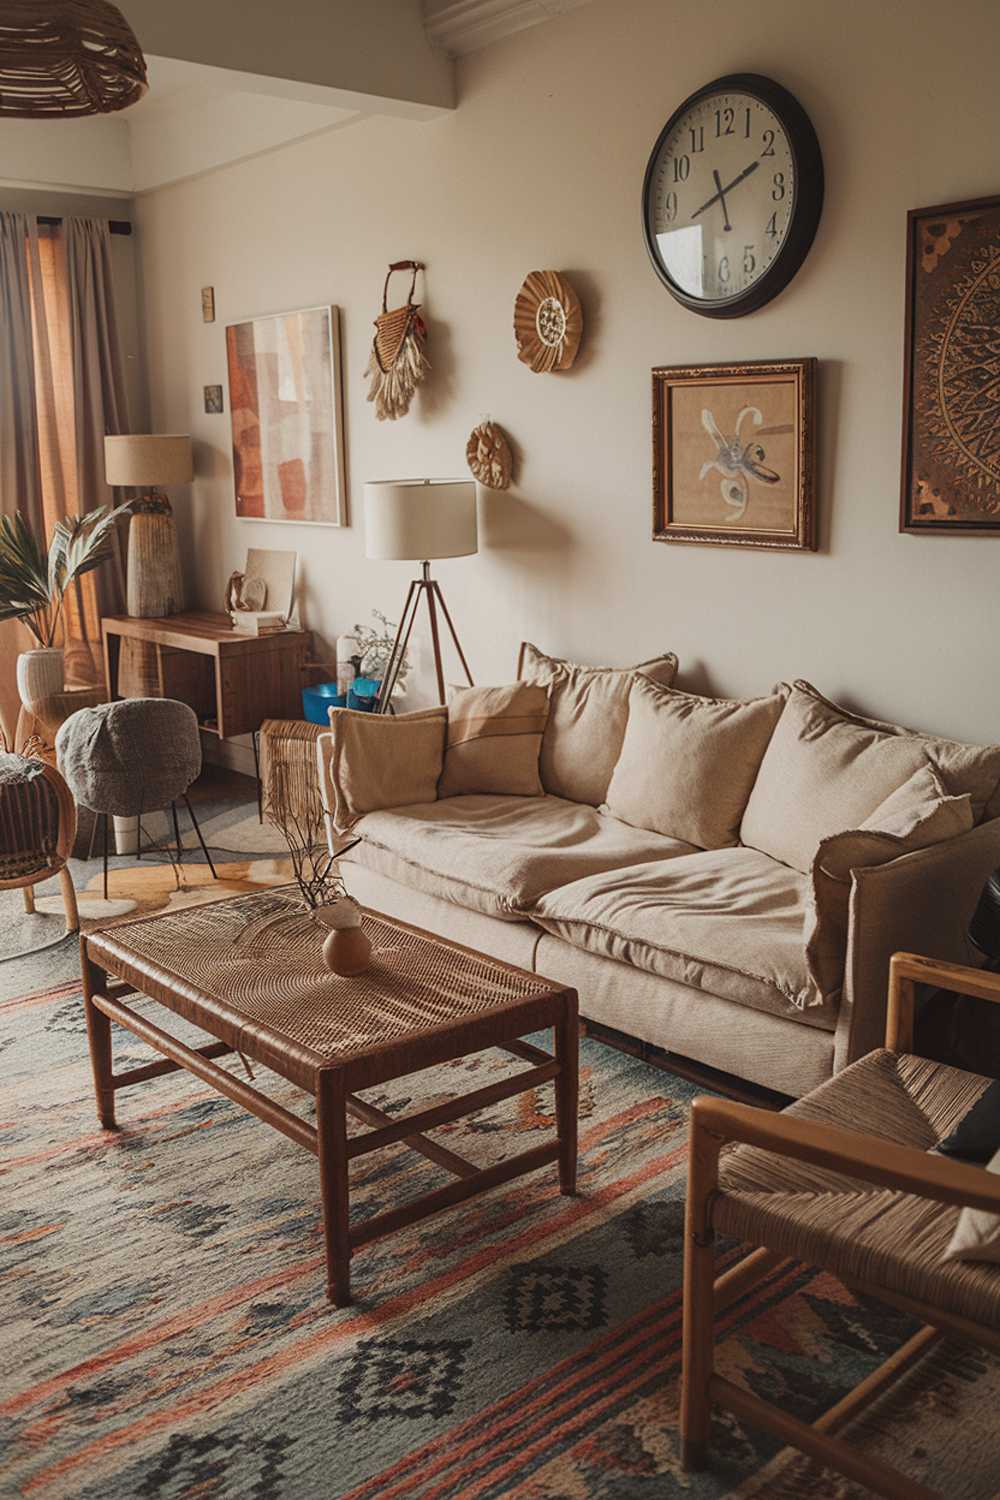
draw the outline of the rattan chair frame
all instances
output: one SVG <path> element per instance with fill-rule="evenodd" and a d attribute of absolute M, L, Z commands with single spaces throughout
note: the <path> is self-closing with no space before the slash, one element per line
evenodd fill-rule
<path fill-rule="evenodd" d="M 0 118 L 72 118 L 115 112 L 136 103 L 147 90 L 146 62 L 134 33 L 117 7 L 105 0 L 48 0 L 44 7 L 35 0 L 5 0 L 0 10 Z"/>
<path fill-rule="evenodd" d="M 847 1421 L 863 1411 L 942 1334 L 1000 1351 L 1000 1332 L 887 1287 L 845 1278 L 851 1289 L 890 1304 L 919 1319 L 924 1326 L 890 1358 L 810 1426 L 714 1372 L 714 1318 L 788 1258 L 768 1247 L 765 1236 L 753 1252 L 721 1277 L 715 1279 L 713 1201 L 719 1189 L 719 1153 L 726 1144 L 738 1142 L 933 1201 L 1000 1214 L 1000 1178 L 978 1167 L 896 1144 L 863 1132 L 799 1119 L 727 1100 L 699 1097 L 693 1104 L 685 1230 L 681 1419 L 682 1461 L 685 1471 L 700 1471 L 708 1461 L 711 1406 L 723 1407 L 889 1500 L 944 1500 L 939 1495 L 884 1463 L 856 1451 L 835 1435 Z M 928 984 L 1000 1004 L 1000 975 L 900 952 L 891 959 L 885 1047 L 893 1052 L 913 1054 L 916 985 Z M 824 1269 L 838 1275 L 834 1255 Z"/>
<path fill-rule="evenodd" d="M 42 868 L 33 870 L 27 875 L 0 879 L 0 889 L 23 889 L 25 911 L 31 915 L 35 910 L 34 886 L 46 880 L 58 875 L 66 918 L 66 932 L 70 933 L 78 931 L 80 923 L 75 888 L 67 865 L 76 837 L 77 815 L 75 802 L 68 786 L 58 770 L 47 762 L 39 760 L 42 776 L 54 794 L 58 807 L 57 837 L 54 851 Z"/>
<path fill-rule="evenodd" d="M 318 1157 L 323 1214 L 328 1296 L 339 1308 L 351 1304 L 351 1256 L 362 1246 L 547 1165 L 557 1162 L 560 1193 L 571 1196 L 576 1193 L 579 1006 L 576 992 L 380 913 L 367 913 L 398 932 L 417 936 L 448 954 L 469 956 L 533 984 L 533 992 L 458 1021 L 445 1022 L 347 1056 L 342 1063 L 326 1063 L 278 1032 L 252 1023 L 231 999 L 202 997 L 180 978 L 140 960 L 127 947 L 127 928 L 97 929 L 81 937 L 84 1006 L 98 1117 L 103 1129 L 116 1129 L 115 1094 L 120 1090 L 184 1068 Z M 430 1138 L 426 1132 L 550 1082 L 555 1086 L 556 1138 L 483 1169 Z M 483 1050 L 494 1046 L 533 1065 L 519 1074 L 403 1117 L 391 1116 L 358 1096 L 358 1090 Z M 351 1227 L 348 1166 L 356 1158 L 401 1142 L 447 1170 L 457 1180 Z M 312 1094 L 316 1109 L 315 1127 L 214 1061 L 232 1052 L 254 1060 Z M 187 1045 L 123 1002 L 140 992 L 215 1037 L 201 1048 Z M 123 1026 L 163 1055 L 163 1060 L 115 1074 L 111 1054 L 111 1020 Z M 526 1035 L 551 1027 L 554 1033 L 553 1054 L 524 1040 Z M 347 1115 L 374 1127 L 361 1135 L 347 1136 Z M 364 976 L 341 984 L 364 985 Z"/>

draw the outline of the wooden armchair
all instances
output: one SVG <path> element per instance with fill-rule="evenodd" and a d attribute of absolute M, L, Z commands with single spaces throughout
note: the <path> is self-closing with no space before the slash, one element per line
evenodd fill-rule
<path fill-rule="evenodd" d="M 80 928 L 75 888 L 67 865 L 76 831 L 76 807 L 70 790 L 56 767 L 34 755 L 11 755 L 0 748 L 0 889 L 22 888 L 26 913 L 35 912 L 34 885 L 58 874 L 66 917 L 67 933 Z"/>
<path fill-rule="evenodd" d="M 1000 975 L 898 953 L 891 960 L 885 1049 L 866 1055 L 780 1114 L 716 1098 L 700 1097 L 693 1105 L 685 1234 L 684 1315 L 681 1421 L 683 1465 L 693 1471 L 707 1462 L 711 1405 L 722 1406 L 880 1495 L 900 1500 L 933 1500 L 933 1492 L 875 1459 L 861 1454 L 834 1435 L 943 1333 L 1000 1351 L 1000 1265 L 941 1260 L 963 1206 L 1000 1214 L 1000 1175 L 931 1152 L 973 1105 L 991 1081 L 912 1055 L 915 987 L 923 982 L 1000 1003 Z M 854 1289 L 905 1310 L 928 1325 L 811 1426 L 713 1372 L 713 1317 L 786 1258 L 822 1266 Z M 712 1245 L 717 1232 L 759 1247 L 716 1281 Z M 941 1206 L 928 1222 L 927 1201 Z"/>

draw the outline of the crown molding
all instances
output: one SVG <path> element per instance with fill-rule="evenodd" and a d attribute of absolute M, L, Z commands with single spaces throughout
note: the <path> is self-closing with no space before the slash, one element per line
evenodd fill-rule
<path fill-rule="evenodd" d="M 425 17 L 425 29 L 431 44 L 453 55 L 462 55 L 479 49 L 508 36 L 579 8 L 590 0 L 446 0 Z"/>

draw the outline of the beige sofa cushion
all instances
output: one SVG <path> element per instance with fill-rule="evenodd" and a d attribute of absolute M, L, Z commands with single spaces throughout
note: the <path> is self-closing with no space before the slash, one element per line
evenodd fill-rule
<path fill-rule="evenodd" d="M 611 870 L 649 860 L 667 860 L 692 851 L 690 846 L 652 833 L 636 830 L 589 807 L 546 796 L 535 798 L 465 795 L 389 812 L 373 812 L 356 827 L 362 839 L 351 858 L 418 890 L 506 920 L 524 919 L 544 892 L 600 870 Z"/>
<path fill-rule="evenodd" d="M 785 706 L 765 754 L 741 823 L 741 842 L 804 872 L 809 871 L 820 841 L 832 834 L 858 827 L 886 798 L 929 760 L 923 742 L 855 724 L 796 684 Z"/>
<path fill-rule="evenodd" d="M 542 895 L 532 914 L 538 925 L 574 945 L 750 1007 L 832 1030 L 836 1020 L 836 1007 L 819 1003 L 806 969 L 802 933 L 808 882 L 793 870 L 750 848 L 698 851 L 683 857 L 592 876 Z"/>
<path fill-rule="evenodd" d="M 973 814 L 976 823 L 1000 816 L 1000 745 L 978 745 L 949 739 L 924 731 L 914 730 L 853 714 L 823 697 L 810 683 L 798 679 L 794 687 L 812 695 L 817 701 L 842 718 L 857 725 L 893 735 L 917 739 L 924 744 L 928 758 L 938 771 L 948 794 L 957 796 L 967 794 L 971 797 Z"/>
<path fill-rule="evenodd" d="M 435 800 L 442 770 L 448 710 L 442 706 L 405 714 L 383 715 L 332 707 L 329 712 L 331 732 L 317 740 L 319 775 L 324 805 L 337 831 L 344 831 L 369 811 Z"/>
<path fill-rule="evenodd" d="M 633 668 L 590 668 L 545 655 L 529 642 L 523 642 L 520 651 L 517 674 L 520 679 L 550 686 L 550 710 L 542 744 L 540 769 L 543 787 L 552 795 L 597 807 L 603 802 L 622 746 L 628 714 L 628 694 L 637 673 L 669 686 L 677 672 L 677 658 L 671 652 Z"/>
<path fill-rule="evenodd" d="M 1000 746 L 973 746 L 855 716 L 826 699 L 805 681 L 797 681 L 770 743 L 745 812 L 741 832 L 742 842 L 807 872 L 822 838 L 859 827 L 883 800 L 924 764 L 936 768 L 948 796 L 970 795 L 975 822 L 999 812 Z"/>
<path fill-rule="evenodd" d="M 920 769 L 901 787 L 894 791 L 857 830 L 842 832 L 822 840 L 814 858 L 805 925 L 806 962 L 819 995 L 831 1001 L 838 999 L 844 979 L 853 870 L 883 864 L 893 859 L 967 833 L 974 827 L 970 796 L 950 797 L 945 794 L 939 774 L 929 765 Z"/>
<path fill-rule="evenodd" d="M 681 839 L 704 849 L 737 845 L 742 817 L 764 754 L 790 689 L 784 683 L 769 697 L 747 701 L 716 699 L 683 693 L 636 676 L 628 697 L 628 720 L 621 752 L 608 789 L 605 809 L 624 822 Z"/>
<path fill-rule="evenodd" d="M 448 705 L 448 724 L 443 771 L 438 786 L 439 798 L 468 794 L 493 794 L 540 796 L 544 793 L 538 769 L 542 737 L 548 715 L 548 688 L 518 682 L 507 686 L 453 688 Z"/>

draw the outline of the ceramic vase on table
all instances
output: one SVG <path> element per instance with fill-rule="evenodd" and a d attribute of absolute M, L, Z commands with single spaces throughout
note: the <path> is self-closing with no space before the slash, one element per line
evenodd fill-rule
<path fill-rule="evenodd" d="M 315 921 L 328 932 L 322 947 L 325 965 L 334 973 L 344 977 L 351 977 L 361 974 L 369 966 L 372 950 L 371 941 L 363 931 L 360 907 L 353 898 L 347 896 L 318 908 L 313 913 Z"/>
<path fill-rule="evenodd" d="M 62 692 L 65 684 L 64 654 L 62 648 L 50 647 L 40 647 L 22 653 L 18 656 L 16 670 L 17 687 L 22 704 L 30 710 L 32 705 Z"/>

